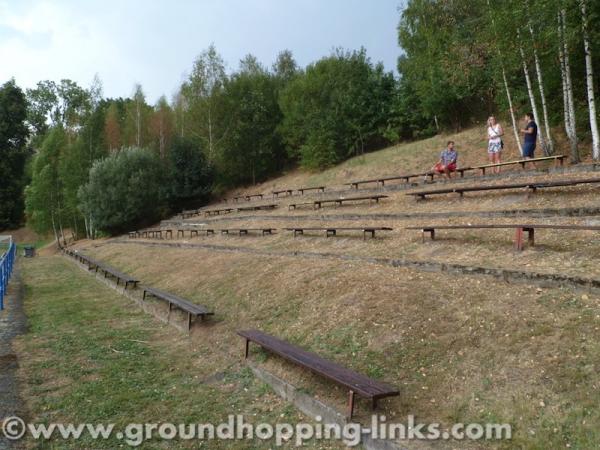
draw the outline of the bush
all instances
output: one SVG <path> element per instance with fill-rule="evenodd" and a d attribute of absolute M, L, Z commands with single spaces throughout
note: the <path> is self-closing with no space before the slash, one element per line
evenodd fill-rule
<path fill-rule="evenodd" d="M 135 148 L 128 148 L 95 163 L 90 170 L 88 183 L 82 186 L 78 192 L 79 206 L 83 214 L 91 222 L 94 229 L 109 232 L 122 231 L 140 223 L 148 224 L 160 218 L 165 206 L 166 194 L 162 187 L 166 178 L 160 160 L 157 155 L 145 149 Z"/>

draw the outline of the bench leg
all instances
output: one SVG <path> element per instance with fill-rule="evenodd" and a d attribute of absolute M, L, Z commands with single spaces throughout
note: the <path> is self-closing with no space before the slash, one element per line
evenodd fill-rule
<path fill-rule="evenodd" d="M 348 403 L 348 419 L 351 419 L 353 415 L 354 407 L 354 398 L 355 394 L 354 391 L 350 390 L 349 392 Z"/>
<path fill-rule="evenodd" d="M 249 351 L 249 339 L 246 339 L 245 344 L 245 359 L 249 358 L 248 357 Z"/>
<path fill-rule="evenodd" d="M 187 325 L 188 333 L 190 332 L 191 328 L 191 321 L 192 321 L 191 317 L 192 317 L 190 312 L 188 312 L 187 321 Z"/>
<path fill-rule="evenodd" d="M 514 245 L 516 250 L 518 251 L 522 251 L 523 249 L 523 228 L 517 228 L 515 234 L 515 240 Z"/>
<path fill-rule="evenodd" d="M 168 305 L 169 307 L 168 308 L 167 323 L 171 322 L 170 321 L 170 317 L 172 309 L 172 303 L 169 302 Z"/>
<path fill-rule="evenodd" d="M 377 398 L 373 398 L 372 401 L 372 408 L 374 411 L 377 407 L 377 405 L 378 401 Z"/>
<path fill-rule="evenodd" d="M 528 232 L 528 242 L 529 246 L 533 247 L 535 244 L 535 228 L 528 228 L 523 230 Z"/>

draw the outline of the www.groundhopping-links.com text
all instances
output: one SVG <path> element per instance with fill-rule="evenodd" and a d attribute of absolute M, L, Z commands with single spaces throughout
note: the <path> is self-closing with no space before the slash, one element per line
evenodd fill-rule
<path fill-rule="evenodd" d="M 166 422 L 141 424 L 132 422 L 118 431 L 115 424 L 66 424 L 60 423 L 40 424 L 28 423 L 16 416 L 6 418 L 2 422 L 2 435 L 9 440 L 18 440 L 26 438 L 37 440 L 76 440 L 80 439 L 105 440 L 115 438 L 133 447 L 137 446 L 148 440 L 200 440 L 204 441 L 217 440 L 250 440 L 273 441 L 277 447 L 293 441 L 297 447 L 310 440 L 338 440 L 350 447 L 357 446 L 361 441 L 361 436 L 366 435 L 375 440 L 506 440 L 512 438 L 512 429 L 510 424 L 455 424 L 446 429 L 439 423 L 416 423 L 414 416 L 408 415 L 406 423 L 388 422 L 386 417 L 381 415 L 373 415 L 369 427 L 356 423 L 349 423 L 341 425 L 336 423 L 324 423 L 321 417 L 317 416 L 315 422 L 291 424 L 287 423 L 264 423 L 254 424 L 246 422 L 243 415 L 229 415 L 227 421 L 217 424 L 175 424 Z"/>

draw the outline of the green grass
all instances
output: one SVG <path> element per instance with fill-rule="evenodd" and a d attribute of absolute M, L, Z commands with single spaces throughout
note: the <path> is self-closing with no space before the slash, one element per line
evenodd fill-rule
<path fill-rule="evenodd" d="M 279 400 L 274 401 L 269 389 L 255 379 L 248 368 L 225 358 L 215 365 L 216 354 L 207 355 L 195 353 L 184 336 L 174 329 L 161 325 L 153 318 L 143 313 L 128 300 L 98 282 L 61 257 L 40 257 L 23 263 L 26 288 L 25 304 L 29 322 L 29 332 L 20 339 L 21 371 L 25 384 L 24 396 L 27 400 L 32 422 L 115 423 L 120 430 L 128 423 L 221 423 L 230 414 L 245 413 L 252 422 L 274 422 L 282 416 L 288 421 L 300 421 L 300 416 Z M 93 440 L 89 439 L 74 441 L 30 442 L 31 446 L 37 448 L 116 448 L 124 444 L 117 439 Z M 209 448 L 268 448 L 270 443 L 243 441 L 239 442 L 209 442 Z M 173 448 L 164 442 L 153 440 L 144 443 L 140 448 Z M 201 381 L 213 374 L 217 368 L 225 373 L 221 381 L 206 383 Z M 196 448 L 200 442 L 180 443 L 176 446 Z M 205 366 L 197 363 L 204 358 L 211 359 Z"/>

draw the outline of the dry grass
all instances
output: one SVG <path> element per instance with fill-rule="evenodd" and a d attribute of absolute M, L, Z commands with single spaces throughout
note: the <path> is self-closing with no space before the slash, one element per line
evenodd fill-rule
<path fill-rule="evenodd" d="M 218 358 L 235 359 L 242 350 L 241 341 L 234 333 L 239 328 L 259 328 L 313 350 L 357 370 L 401 386 L 402 396 L 381 402 L 386 415 L 400 419 L 411 413 L 427 422 L 508 421 L 515 427 L 516 439 L 507 447 L 538 448 L 541 441 L 546 448 L 596 439 L 587 426 L 569 422 L 568 418 L 590 413 L 587 406 L 597 395 L 598 376 L 590 370 L 599 349 L 600 299 L 565 289 L 541 289 L 524 285 L 515 286 L 476 277 L 455 277 L 366 264 L 215 253 L 199 250 L 148 248 L 125 245 L 106 245 L 94 249 L 92 254 L 157 285 L 215 309 L 217 314 L 211 326 L 195 326 L 193 339 Z M 264 361 L 267 368 L 341 409 L 345 400 L 344 391 L 274 357 Z M 365 418 L 368 409 L 361 403 L 359 417 Z M 265 356 L 260 351 L 257 356 L 262 362 Z"/>

